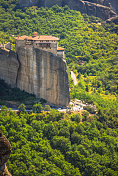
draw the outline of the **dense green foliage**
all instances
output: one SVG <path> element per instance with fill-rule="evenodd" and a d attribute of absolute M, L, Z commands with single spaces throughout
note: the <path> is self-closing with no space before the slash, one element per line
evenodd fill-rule
<path fill-rule="evenodd" d="M 92 116 L 87 113 L 86 120 L 85 119 L 85 113 L 83 113 L 83 116 L 79 114 L 71 114 L 71 115 L 60 113 L 56 110 L 52 110 L 48 113 L 44 112 L 40 113 L 32 113 L 28 114 L 21 110 L 19 117 L 15 112 L 9 111 L 3 107 L 0 113 L 0 127 L 3 131 L 10 141 L 12 146 L 12 151 L 10 159 L 8 162 L 8 167 L 12 174 L 16 176 L 27 175 L 35 176 L 39 175 L 43 176 L 52 175 L 60 176 L 64 175 L 69 176 L 77 176 L 84 175 L 101 176 L 106 175 L 113 176 L 117 176 L 118 172 L 118 132 L 117 128 L 118 124 L 118 121 L 116 117 L 112 118 L 99 112 L 97 115 Z"/>
<path fill-rule="evenodd" d="M 0 80 L 0 104 L 4 104 L 6 100 L 9 101 L 17 101 L 21 103 L 22 102 L 26 102 L 24 103 L 35 100 L 36 99 L 35 95 L 30 94 L 24 91 L 19 90 L 21 89 L 16 88 L 12 88 L 8 85 L 2 80 Z"/>

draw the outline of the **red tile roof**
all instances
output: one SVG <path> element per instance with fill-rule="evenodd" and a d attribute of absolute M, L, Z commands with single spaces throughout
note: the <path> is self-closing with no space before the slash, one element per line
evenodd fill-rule
<path fill-rule="evenodd" d="M 57 50 L 58 51 L 64 50 L 64 48 L 58 47 Z"/>
<path fill-rule="evenodd" d="M 23 36 L 14 37 L 16 38 L 14 39 L 21 40 L 26 40 L 24 39 L 31 40 L 37 40 L 42 41 L 40 40 L 44 41 L 48 41 L 46 40 L 53 41 L 57 41 L 60 39 L 52 36 L 41 35 L 37 36 L 35 36 L 35 37 L 23 35 Z"/>

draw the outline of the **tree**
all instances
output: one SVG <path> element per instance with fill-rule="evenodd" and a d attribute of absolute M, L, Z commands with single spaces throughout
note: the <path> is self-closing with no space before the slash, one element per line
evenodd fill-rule
<path fill-rule="evenodd" d="M 46 111 L 50 111 L 50 109 L 51 109 L 49 105 L 45 105 L 44 111 L 45 110 Z"/>
<path fill-rule="evenodd" d="M 26 111 L 25 107 L 26 108 L 27 107 L 23 104 L 21 104 L 18 108 L 20 113 L 25 113 Z"/>
<path fill-rule="evenodd" d="M 69 139 L 62 136 L 54 136 L 52 140 L 52 147 L 53 147 L 60 150 L 61 152 L 65 154 L 67 151 L 71 149 L 71 143 Z"/>
<path fill-rule="evenodd" d="M 74 132 L 71 136 L 71 140 L 72 144 L 76 144 L 75 143 L 79 145 L 81 142 L 83 136 L 79 134 L 76 132 Z"/>
<path fill-rule="evenodd" d="M 38 103 L 33 105 L 33 112 L 36 113 L 40 113 L 43 108 L 41 103 L 40 102 Z"/>

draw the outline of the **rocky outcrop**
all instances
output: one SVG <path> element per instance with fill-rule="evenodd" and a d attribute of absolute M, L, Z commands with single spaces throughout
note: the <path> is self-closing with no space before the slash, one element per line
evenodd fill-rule
<path fill-rule="evenodd" d="M 101 4 L 101 5 L 109 7 L 113 9 L 113 11 L 115 11 L 118 15 L 118 0 L 85 0 L 83 1 L 88 1 L 94 3 Z"/>
<path fill-rule="evenodd" d="M 105 20 L 116 15 L 116 13 L 109 7 L 94 3 L 89 2 L 87 1 L 75 0 L 71 1 L 72 0 L 68 1 L 69 6 L 73 8 L 72 9 L 80 11 L 82 13 L 86 13 L 86 14 L 98 17 L 104 20 Z"/>
<path fill-rule="evenodd" d="M 117 14 L 118 16 L 118 0 L 109 0 L 109 2 L 110 2 L 113 9 Z"/>
<path fill-rule="evenodd" d="M 110 18 L 107 20 L 105 21 L 108 23 L 114 23 L 118 25 L 118 16 L 117 16 Z"/>
<path fill-rule="evenodd" d="M 29 93 L 35 94 L 37 97 L 45 99 L 49 102 L 56 105 L 63 105 L 65 106 L 69 104 L 69 93 L 68 76 L 66 68 L 66 63 L 63 59 L 63 58 L 57 56 L 49 52 L 35 48 L 31 45 L 28 45 L 24 47 L 19 47 L 17 50 L 17 55 L 15 52 L 11 51 L 0 50 L 0 79 L 3 79 L 7 83 L 13 87 L 16 87 Z"/>
<path fill-rule="evenodd" d="M 2 79 L 12 87 L 15 87 L 16 85 L 17 76 L 19 65 L 18 58 L 17 60 L 17 55 L 16 53 L 12 51 L 8 51 L 6 50 L 0 49 L 0 79 Z"/>
<path fill-rule="evenodd" d="M 99 4 L 104 6 L 111 7 L 109 0 L 83 0 L 86 1 L 93 3 Z"/>
<path fill-rule="evenodd" d="M 10 143 L 6 137 L 6 136 L 3 135 L 1 129 L 0 132 L 0 176 L 11 176 L 11 175 L 8 170 L 6 164 L 5 164 L 9 158 L 11 151 L 11 147 Z"/>
<path fill-rule="evenodd" d="M 47 7 L 53 7 L 51 6 L 58 4 L 56 5 L 63 6 L 67 5 L 72 9 L 77 10 L 81 12 L 82 13 L 86 13 L 86 14 L 94 16 L 99 17 L 104 20 L 105 20 L 112 17 L 116 15 L 116 14 L 112 9 L 108 0 L 90 0 L 86 1 L 86 0 L 85 1 L 81 0 L 34 0 L 36 1 L 28 0 L 19 0 L 19 3 L 21 7 L 27 7 L 25 6 L 29 7 L 28 6 L 36 5 L 40 7 L 42 6 Z"/>
<path fill-rule="evenodd" d="M 55 55 L 49 52 L 45 51 L 32 47 L 32 45 L 28 45 L 25 47 L 20 47 L 18 51 L 19 60 L 21 64 L 21 66 L 19 70 L 17 83 L 17 87 L 27 92 L 35 94 L 38 97 L 45 99 L 49 102 L 53 104 L 60 105 L 68 105 L 69 101 L 69 95 L 68 76 L 66 70 L 66 64 L 64 60 L 60 57 L 58 57 Z"/>

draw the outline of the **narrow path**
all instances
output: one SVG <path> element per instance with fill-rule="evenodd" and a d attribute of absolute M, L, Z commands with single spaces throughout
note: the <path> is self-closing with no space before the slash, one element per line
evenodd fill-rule
<path fill-rule="evenodd" d="M 76 84 L 78 83 L 75 75 L 73 71 L 71 71 L 71 78 L 73 79 L 74 85 L 78 85 Z"/>

